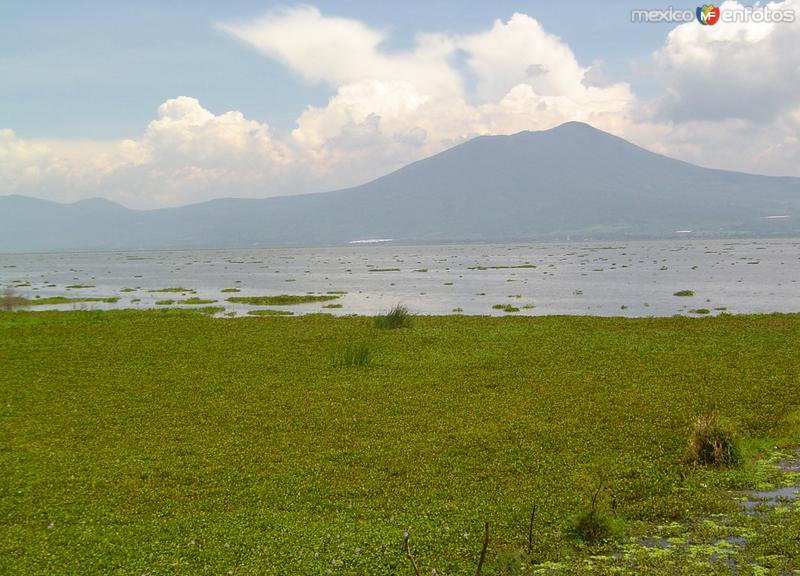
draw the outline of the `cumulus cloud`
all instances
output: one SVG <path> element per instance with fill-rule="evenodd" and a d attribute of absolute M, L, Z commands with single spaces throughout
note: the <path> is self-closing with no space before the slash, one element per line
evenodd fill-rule
<path fill-rule="evenodd" d="M 655 53 L 653 60 L 653 73 L 663 82 L 667 93 L 658 100 L 653 110 L 655 118 L 680 122 L 689 120 L 698 121 L 741 119 L 770 122 L 800 104 L 800 42 L 800 13 L 793 22 L 721 22 L 713 26 L 699 26 L 695 22 L 679 25 L 668 34 L 664 46 Z M 794 0 L 788 0 L 781 3 L 770 3 L 760 8 L 768 10 L 798 10 L 800 3 Z M 728 0 L 719 7 L 722 12 L 743 12 L 746 8 L 735 1 Z"/>
<path fill-rule="evenodd" d="M 319 9 L 309 6 L 274 10 L 255 20 L 236 24 L 217 24 L 218 28 L 231 34 L 266 55 L 279 61 L 304 78 L 313 82 L 324 82 L 334 88 L 351 82 L 367 79 L 389 82 L 409 82 L 424 92 L 444 94 L 460 92 L 461 78 L 447 63 L 447 59 L 454 49 L 451 41 L 444 35 L 419 35 L 414 50 L 391 54 L 380 48 L 387 38 L 385 31 L 373 29 L 356 20 L 321 15 Z"/>
<path fill-rule="evenodd" d="M 293 142 L 314 157 L 333 179 L 347 165 L 347 173 L 367 179 L 480 134 L 548 128 L 569 120 L 582 120 L 608 130 L 618 131 L 634 99 L 627 83 L 597 82 L 599 65 L 581 67 L 569 47 L 557 37 L 546 32 L 536 20 L 524 14 L 515 14 L 506 22 L 496 21 L 488 31 L 470 35 L 442 35 L 421 37 L 415 49 L 397 58 L 413 60 L 421 53 L 434 71 L 446 66 L 450 76 L 456 73 L 453 56 L 461 57 L 475 82 L 475 90 L 467 91 L 461 78 L 443 87 L 408 73 L 405 65 L 388 59 L 380 52 L 381 33 L 361 26 L 350 30 L 352 36 L 360 35 L 373 41 L 344 40 L 360 44 L 362 65 L 331 59 L 325 69 L 327 83 L 341 82 L 325 107 L 310 106 L 302 113 L 292 134 Z M 296 17 L 294 11 L 291 16 L 272 14 L 245 33 L 238 29 L 235 34 L 277 59 L 290 60 L 273 46 L 279 41 L 272 35 L 273 26 Z M 328 34 L 292 35 L 291 52 L 302 55 L 316 53 L 318 44 L 335 45 Z M 345 25 L 338 19 L 325 17 L 312 10 L 313 29 L 335 30 Z M 314 65 L 303 58 L 292 58 L 290 67 L 308 78 L 315 78 Z M 362 62 L 381 62 L 377 72 Z M 430 52 L 428 45 L 436 44 L 438 51 Z"/>
<path fill-rule="evenodd" d="M 267 196 L 325 190 L 358 184 L 480 134 L 506 134 L 526 130 L 546 129 L 569 120 L 584 121 L 662 153 L 704 165 L 762 173 L 800 175 L 800 45 L 796 41 L 799 23 L 753 24 L 722 22 L 710 27 L 689 22 L 675 27 L 652 57 L 650 70 L 664 85 L 663 95 L 645 103 L 637 99 L 628 83 L 608 80 L 601 59 L 582 65 L 568 45 L 527 14 L 515 14 L 475 34 L 422 34 L 405 50 L 387 50 L 388 33 L 356 20 L 327 16 L 311 6 L 274 10 L 252 21 L 216 25 L 220 29 L 268 57 L 278 61 L 306 81 L 328 86 L 332 93 L 324 105 L 306 107 L 290 132 L 280 133 L 236 110 L 215 114 L 195 99 L 184 95 L 164 102 L 137 138 L 110 142 L 33 141 L 20 139 L 10 130 L 0 130 L 0 185 L 3 190 L 65 200 L 102 195 L 134 207 L 170 206 L 227 196 Z M 797 7 L 798 0 L 769 4 L 772 9 Z M 739 6 L 728 0 L 721 9 Z"/>
<path fill-rule="evenodd" d="M 721 21 L 713 26 L 700 26 L 693 22 L 679 25 L 668 34 L 662 47 L 653 54 L 651 71 L 664 85 L 663 95 L 638 107 L 635 115 L 636 121 L 626 128 L 626 135 L 654 150 L 706 166 L 758 173 L 800 176 L 800 92 L 797 88 L 800 84 L 800 2 L 795 0 L 756 5 L 757 10 L 794 11 L 796 17 L 790 22 Z M 728 0 L 719 7 L 722 12 L 741 12 L 748 10 L 738 2 Z"/>
<path fill-rule="evenodd" d="M 247 119 L 240 112 L 232 111 L 216 115 L 202 107 L 197 99 L 182 96 L 165 102 L 158 109 L 157 118 L 150 123 L 140 138 L 109 142 L 27 141 L 19 139 L 9 130 L 0 130 L 0 182 L 6 190 L 60 200 L 72 200 L 89 196 L 103 195 L 132 207 L 170 206 L 199 201 L 221 196 L 263 196 L 287 191 L 287 169 L 293 163 L 292 153 L 286 145 L 274 139 L 267 125 Z"/>

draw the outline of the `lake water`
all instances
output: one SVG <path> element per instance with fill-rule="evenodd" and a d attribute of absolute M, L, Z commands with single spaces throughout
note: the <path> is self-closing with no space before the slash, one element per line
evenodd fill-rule
<path fill-rule="evenodd" d="M 14 284 L 16 293 L 29 298 L 56 296 L 79 297 L 120 297 L 116 304 L 94 303 L 39 306 L 35 309 L 112 308 L 151 308 L 160 300 L 196 297 L 213 300 L 231 312 L 242 314 L 263 307 L 226 303 L 226 297 L 337 292 L 347 292 L 335 301 L 342 308 L 323 308 L 326 302 L 287 306 L 268 306 L 300 314 L 323 311 L 335 314 L 378 314 L 399 303 L 418 314 L 536 315 L 669 316 L 706 308 L 711 313 L 800 312 L 800 239 L 713 240 L 547 243 L 416 246 L 401 246 L 390 243 L 324 248 L 94 253 L 0 254 L 0 285 Z M 191 294 L 148 292 L 173 286 L 194 290 Z M 507 313 L 493 306 L 509 304 L 520 311 Z M 681 289 L 695 292 L 690 298 L 673 295 Z M 238 288 L 238 293 L 221 293 L 221 289 Z M 72 285 L 91 285 L 87 288 L 67 288 Z"/>

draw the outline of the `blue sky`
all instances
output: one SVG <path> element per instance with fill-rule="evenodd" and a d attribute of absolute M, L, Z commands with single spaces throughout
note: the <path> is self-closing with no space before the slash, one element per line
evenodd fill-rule
<path fill-rule="evenodd" d="M 12 127 L 22 137 L 107 138 L 133 137 L 140 132 L 160 103 L 179 94 L 192 94 L 212 111 L 241 110 L 249 117 L 288 129 L 308 104 L 323 105 L 331 90 L 299 80 L 291 71 L 214 28 L 213 23 L 246 20 L 288 3 L 195 1 L 61 2 L 10 2 L 0 23 L 0 72 L 6 80 L 0 90 L 0 126 Z M 652 93 L 653 79 L 635 70 L 662 43 L 668 24 L 631 24 L 629 16 L 632 7 L 659 7 L 659 3 L 605 2 L 599 11 L 597 2 L 460 2 L 446 1 L 393 3 L 354 1 L 312 3 L 327 14 L 354 18 L 389 31 L 388 51 L 408 48 L 419 31 L 469 33 L 485 29 L 496 19 L 506 19 L 518 11 L 535 17 L 550 32 L 564 39 L 584 65 L 601 58 L 606 64 L 606 73 L 612 79 L 626 79 L 643 93 Z"/>
<path fill-rule="evenodd" d="M 0 22 L 0 193 L 20 193 L 66 202 L 97 195 L 142 208 L 185 204 L 222 196 L 267 196 L 328 190 L 361 183 L 480 134 L 546 129 L 568 120 L 584 121 L 657 152 L 706 166 L 773 175 L 800 175 L 800 17 L 782 23 L 631 23 L 631 9 L 695 8 L 697 4 L 653 2 L 468 2 L 440 1 L 392 3 L 350 1 L 297 3 L 139 0 L 135 2 L 70 1 L 6 2 Z M 782 0 L 767 9 L 797 13 L 800 0 Z M 727 0 L 720 7 L 725 14 L 741 11 L 744 5 Z"/>

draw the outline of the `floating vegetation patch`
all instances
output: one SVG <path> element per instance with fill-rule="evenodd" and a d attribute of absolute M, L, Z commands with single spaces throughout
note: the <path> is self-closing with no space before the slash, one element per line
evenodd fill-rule
<path fill-rule="evenodd" d="M 153 293 L 179 293 L 194 292 L 194 290 L 181 287 L 167 287 L 169 288 L 153 289 L 147 291 Z"/>
<path fill-rule="evenodd" d="M 519 312 L 520 308 L 517 307 L 510 304 L 495 304 L 492 308 L 496 310 L 501 310 L 508 313 Z"/>
<path fill-rule="evenodd" d="M 523 264 L 519 265 L 507 265 L 485 266 L 476 266 L 468 267 L 469 270 L 489 270 L 512 269 L 532 269 L 536 268 L 536 265 L 530 264 Z"/>
<path fill-rule="evenodd" d="M 294 315 L 292 311 L 281 310 L 267 309 L 261 309 L 257 310 L 252 310 L 248 311 L 248 315 L 255 316 L 289 316 Z"/>
<path fill-rule="evenodd" d="M 673 295 L 679 297 L 690 297 L 695 295 L 695 292 L 692 290 L 687 290 L 681 290 L 674 293 Z"/>
<path fill-rule="evenodd" d="M 194 297 L 193 298 L 189 298 L 178 302 L 182 304 L 193 305 L 211 304 L 217 302 L 217 300 L 211 299 L 206 299 Z"/>
<path fill-rule="evenodd" d="M 55 305 L 75 303 L 89 303 L 93 302 L 104 303 L 115 303 L 119 301 L 119 297 L 78 297 L 74 298 L 57 296 L 57 297 L 36 298 L 28 300 L 26 305 L 32 306 L 43 305 Z"/>
<path fill-rule="evenodd" d="M 327 301 L 334 300 L 340 297 L 339 295 L 326 294 L 322 295 L 317 294 L 311 295 L 295 295 L 281 294 L 283 295 L 265 296 L 239 297 L 230 297 L 225 300 L 232 303 L 255 305 L 291 305 Z"/>

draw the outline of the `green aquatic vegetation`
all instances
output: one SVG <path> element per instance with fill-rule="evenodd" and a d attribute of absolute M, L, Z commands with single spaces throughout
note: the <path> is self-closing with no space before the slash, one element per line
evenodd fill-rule
<path fill-rule="evenodd" d="M 334 300 L 340 297 L 339 295 L 332 295 L 328 294 L 324 295 L 313 294 L 297 295 L 281 294 L 283 295 L 243 297 L 231 297 L 226 299 L 227 302 L 254 305 L 293 305 Z"/>
<path fill-rule="evenodd" d="M 371 268 L 367 270 L 370 272 L 399 272 L 401 268 Z"/>
<path fill-rule="evenodd" d="M 127 293 L 136 291 L 136 288 L 125 287 L 119 290 L 122 293 Z"/>
<path fill-rule="evenodd" d="M 338 303 L 333 303 L 329 304 L 323 305 L 323 308 L 334 309 L 342 308 L 343 306 L 342 304 Z"/>
<path fill-rule="evenodd" d="M 493 528 L 482 574 L 489 576 L 527 567 L 522 573 L 605 574 L 725 574 L 729 568 L 708 562 L 713 553 L 726 549 L 743 573 L 792 573 L 800 570 L 800 524 L 796 510 L 769 510 L 764 517 L 736 515 L 739 507 L 727 494 L 780 479 L 760 474 L 753 463 L 769 458 L 772 447 L 798 444 L 800 425 L 788 421 L 800 405 L 798 342 L 800 338 L 800 315 L 651 318 L 415 316 L 413 330 L 376 331 L 368 318 L 315 316 L 220 319 L 190 308 L 141 310 L 0 313 L 0 446 L 0 574 L 147 572 L 151 574 L 331 574 L 383 576 L 413 573 L 403 550 L 403 534 L 412 526 L 412 552 L 424 574 L 474 574 L 482 543 L 484 520 Z M 692 416 L 715 407 L 741 426 L 742 465 L 731 468 L 682 465 Z M 624 540 L 590 544 L 575 538 L 575 516 L 585 512 L 599 476 L 608 478 L 599 511 L 624 523 Z M 373 358 L 366 368 L 334 369 L 330 360 L 350 343 L 367 342 Z M 725 528 L 729 535 L 747 537 L 746 547 L 736 549 L 717 543 Z M 651 534 L 663 537 L 668 550 L 636 544 Z M 538 505 L 530 550 L 527 554 L 530 505 Z M 730 522 L 706 527 L 701 520 L 723 512 Z"/>
<path fill-rule="evenodd" d="M 695 295 L 694 291 L 686 289 L 687 290 L 681 290 L 674 293 L 673 295 L 679 297 L 690 297 Z"/>
<path fill-rule="evenodd" d="M 217 302 L 217 300 L 211 299 L 206 299 L 195 297 L 190 298 L 178 301 L 180 304 L 192 305 L 211 304 Z"/>
<path fill-rule="evenodd" d="M 468 267 L 469 270 L 492 270 L 515 269 L 532 269 L 536 268 L 536 265 L 530 264 L 522 264 L 518 265 L 507 265 L 485 266 L 476 266 Z"/>
<path fill-rule="evenodd" d="M 689 310 L 689 314 L 690 313 L 698 315 L 706 315 L 710 314 L 710 310 L 705 308 L 700 308 L 696 309 L 693 309 Z"/>
<path fill-rule="evenodd" d="M 179 293 L 194 292 L 194 290 L 181 287 L 167 287 L 169 288 L 153 289 L 147 291 L 153 293 Z"/>
<path fill-rule="evenodd" d="M 257 310 L 252 310 L 248 311 L 248 315 L 255 316 L 289 316 L 294 315 L 292 311 L 281 310 L 269 309 L 261 309 Z"/>
<path fill-rule="evenodd" d="M 75 289 L 92 288 L 97 287 L 93 285 L 77 284 L 71 284 L 73 285 L 68 285 L 64 288 L 69 289 Z"/>
<path fill-rule="evenodd" d="M 51 305 L 55 305 L 77 303 L 89 303 L 93 302 L 104 303 L 115 303 L 119 301 L 119 297 L 74 297 L 76 298 L 56 296 L 56 297 L 35 298 L 35 299 L 27 300 L 25 306 Z"/>
<path fill-rule="evenodd" d="M 225 289 L 221 289 L 220 292 L 225 293 L 236 293 L 240 292 L 240 289 L 238 288 L 223 288 Z"/>
<path fill-rule="evenodd" d="M 515 312 L 517 312 L 521 309 L 510 304 L 497 304 L 491 307 L 494 309 L 499 310 L 510 313 Z"/>
<path fill-rule="evenodd" d="M 162 300 L 159 300 L 155 302 L 155 304 L 161 306 L 165 306 L 172 305 L 176 303 L 176 300 L 172 299 L 166 299 Z"/>

